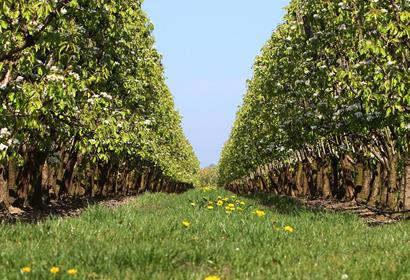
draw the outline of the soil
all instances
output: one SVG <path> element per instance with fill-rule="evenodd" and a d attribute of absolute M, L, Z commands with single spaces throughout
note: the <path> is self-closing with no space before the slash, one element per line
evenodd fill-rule
<path fill-rule="evenodd" d="M 363 219 L 370 226 L 377 226 L 395 223 L 402 220 L 410 220 L 410 211 L 385 211 L 354 201 L 344 202 L 328 200 L 310 200 L 298 199 L 302 204 L 309 208 L 318 209 L 324 209 L 336 212 L 348 213 L 357 215 Z"/>
<path fill-rule="evenodd" d="M 128 203 L 136 197 L 128 196 L 115 196 L 117 197 L 103 198 L 75 198 L 59 201 L 52 201 L 41 209 L 37 209 L 27 208 L 23 209 L 12 207 L 8 210 L 0 209 L 0 223 L 7 223 L 12 224 L 17 222 L 28 223 L 35 223 L 50 217 L 76 217 L 83 213 L 89 206 L 98 204 L 106 207 L 113 208 Z"/>

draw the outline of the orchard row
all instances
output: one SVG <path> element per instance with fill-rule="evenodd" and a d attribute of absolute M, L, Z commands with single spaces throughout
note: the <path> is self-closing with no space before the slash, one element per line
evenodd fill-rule
<path fill-rule="evenodd" d="M 102 196 L 113 194 L 132 194 L 146 190 L 169 191 L 182 191 L 192 187 L 199 169 L 199 163 L 181 128 L 181 117 L 175 108 L 172 96 L 165 84 L 161 56 L 155 49 L 152 34 L 153 27 L 141 8 L 142 1 L 76 0 L 57 1 L 53 0 L 4 0 L 0 5 L 0 180 L 1 200 L 7 207 L 12 203 L 18 206 L 40 206 L 49 200 L 79 195 Z"/>
<path fill-rule="evenodd" d="M 392 210 L 410 209 L 410 34 L 410 4 L 407 0 L 342 1 L 292 0 L 284 22 L 279 26 L 263 48 L 254 65 L 254 75 L 248 86 L 248 90 L 237 116 L 229 141 L 225 145 L 219 165 L 220 183 L 237 192 L 265 191 L 297 196 L 346 200 L 358 200 L 364 203 Z"/>

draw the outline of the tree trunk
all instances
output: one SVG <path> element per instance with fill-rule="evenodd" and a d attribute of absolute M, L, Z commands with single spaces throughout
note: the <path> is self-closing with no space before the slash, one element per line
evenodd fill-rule
<path fill-rule="evenodd" d="M 363 185 L 361 190 L 359 194 L 358 195 L 358 201 L 361 202 L 367 202 L 369 198 L 370 193 L 371 183 L 372 178 L 371 177 L 372 173 L 369 167 L 369 164 L 367 160 L 364 165 L 363 178 Z"/>
<path fill-rule="evenodd" d="M 325 160 L 323 168 L 323 173 L 322 171 L 323 178 L 322 182 L 323 186 L 323 197 L 324 199 L 328 199 L 332 197 L 332 193 L 330 185 L 330 178 L 329 180 L 330 172 L 330 168 L 329 164 L 327 160 Z"/>
<path fill-rule="evenodd" d="M 77 149 L 73 147 L 73 149 L 70 153 L 68 161 L 65 167 L 65 171 L 64 172 L 62 185 L 59 192 L 59 197 L 65 197 L 69 192 L 72 186 L 74 170 L 77 162 L 78 155 L 78 151 Z"/>
<path fill-rule="evenodd" d="M 5 169 L 3 165 L 0 165 L 0 202 L 3 202 L 4 205 L 7 210 L 10 206 L 9 199 L 9 191 L 7 181 L 6 181 L 4 176 L 5 172 Z"/>
<path fill-rule="evenodd" d="M 397 176 L 398 167 L 397 169 L 398 162 L 398 158 L 397 154 L 393 154 L 391 155 L 390 156 L 389 162 L 390 168 L 389 167 L 388 185 L 388 189 L 387 206 L 389 209 L 394 210 L 396 209 L 398 198 L 398 189 L 397 185 L 398 181 Z"/>
<path fill-rule="evenodd" d="M 376 169 L 374 173 L 370 196 L 369 201 L 369 205 L 375 206 L 378 204 L 379 200 L 379 194 L 381 190 L 382 178 L 382 166 L 380 162 L 378 162 L 377 165 Z"/>
<path fill-rule="evenodd" d="M 408 156 L 405 161 L 404 183 L 405 194 L 404 203 L 404 209 L 406 210 L 410 210 L 410 157 Z"/>
<path fill-rule="evenodd" d="M 301 162 L 300 161 L 297 165 L 296 176 L 295 174 L 296 192 L 297 194 L 295 195 L 300 196 L 302 193 L 303 195 L 303 163 Z"/>
<path fill-rule="evenodd" d="M 8 162 L 8 177 L 7 181 L 8 185 L 8 189 L 16 191 L 17 189 L 16 178 L 17 180 L 17 169 L 16 162 L 14 158 L 10 158 Z"/>

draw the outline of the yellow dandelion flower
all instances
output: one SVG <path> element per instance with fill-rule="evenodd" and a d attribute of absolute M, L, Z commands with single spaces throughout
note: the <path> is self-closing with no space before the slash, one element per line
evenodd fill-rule
<path fill-rule="evenodd" d="M 230 197 L 233 199 L 235 199 L 237 197 L 234 195 Z"/>
<path fill-rule="evenodd" d="M 227 205 L 230 207 L 235 207 L 235 205 L 231 203 Z"/>
<path fill-rule="evenodd" d="M 217 203 L 218 206 L 222 206 L 224 202 L 223 200 L 218 200 Z"/>
<path fill-rule="evenodd" d="M 32 271 L 31 267 L 27 266 L 26 266 L 22 268 L 21 269 L 21 273 L 30 273 Z"/>
<path fill-rule="evenodd" d="M 258 217 L 264 217 L 266 214 L 264 211 L 260 210 L 256 210 L 255 213 Z"/>
<path fill-rule="evenodd" d="M 56 274 L 60 272 L 60 268 L 55 266 L 53 266 L 50 270 L 50 271 L 52 274 Z"/>
<path fill-rule="evenodd" d="M 213 210 L 214 208 L 214 206 L 210 205 L 206 208 L 209 210 Z"/>
<path fill-rule="evenodd" d="M 226 214 L 231 214 L 233 212 L 230 210 L 226 210 L 226 212 L 225 210 Z"/>
<path fill-rule="evenodd" d="M 67 270 L 67 274 L 72 276 L 77 274 L 78 270 L 74 268 Z"/>
<path fill-rule="evenodd" d="M 219 280 L 222 279 L 218 276 L 214 275 L 211 275 L 206 277 L 205 276 L 204 280 Z"/>
<path fill-rule="evenodd" d="M 197 206 L 196 205 L 196 203 L 193 202 L 189 204 L 192 206 L 193 207 Z"/>
<path fill-rule="evenodd" d="M 241 205 L 245 205 L 246 203 L 242 201 L 240 203 Z"/>
<path fill-rule="evenodd" d="M 285 225 L 284 230 L 291 233 L 294 232 L 294 228 L 293 228 L 290 226 L 286 226 Z"/>
<path fill-rule="evenodd" d="M 223 198 L 220 196 L 217 197 L 219 200 Z"/>
<path fill-rule="evenodd" d="M 191 224 L 189 221 L 185 220 L 183 222 L 182 220 L 182 225 L 185 227 L 189 227 Z"/>
<path fill-rule="evenodd" d="M 223 202 L 224 200 L 225 202 L 229 200 L 229 198 L 225 198 L 227 197 L 223 198 Z"/>

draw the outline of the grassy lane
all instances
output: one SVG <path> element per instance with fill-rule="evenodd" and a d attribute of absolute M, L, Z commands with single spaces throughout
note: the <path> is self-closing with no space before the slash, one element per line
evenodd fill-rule
<path fill-rule="evenodd" d="M 410 223 L 406 222 L 384 227 L 370 228 L 354 216 L 311 211 L 300 208 L 291 201 L 284 198 L 232 198 L 230 193 L 221 190 L 205 192 L 194 190 L 181 195 L 147 194 L 134 200 L 128 204 L 115 209 L 110 209 L 99 206 L 92 207 L 79 218 L 51 219 L 36 225 L 0 225 L 0 279 L 203 279 L 212 274 L 222 279 L 410 279 Z M 26 274 L 20 271 L 26 266 Z M 207 200 L 213 201 L 213 205 L 208 204 Z M 222 200 L 229 197 L 229 201 Z M 57 267 L 50 272 L 53 266 Z"/>

